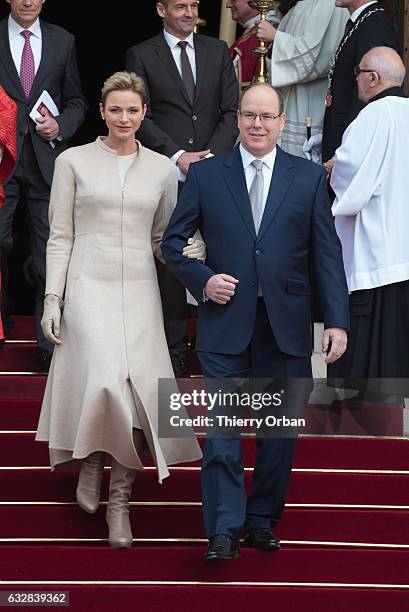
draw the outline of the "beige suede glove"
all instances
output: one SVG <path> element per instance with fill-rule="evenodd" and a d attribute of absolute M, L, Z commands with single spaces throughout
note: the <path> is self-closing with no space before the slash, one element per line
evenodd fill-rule
<path fill-rule="evenodd" d="M 204 262 L 206 258 L 206 244 L 201 240 L 193 238 L 188 238 L 188 245 L 184 248 L 182 252 L 184 256 L 190 259 L 195 259 Z"/>
<path fill-rule="evenodd" d="M 41 324 L 42 330 L 45 338 L 50 342 L 57 345 L 61 345 L 63 341 L 59 340 L 60 330 L 61 313 L 63 302 L 61 298 L 52 294 L 46 294 L 44 301 L 44 309 Z"/>

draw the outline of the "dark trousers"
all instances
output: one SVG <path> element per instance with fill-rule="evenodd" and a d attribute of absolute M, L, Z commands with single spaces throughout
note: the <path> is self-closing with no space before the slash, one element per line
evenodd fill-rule
<path fill-rule="evenodd" d="M 7 294 L 8 290 L 7 268 L 6 261 L 13 247 L 13 220 L 17 205 L 26 205 L 28 224 L 30 234 L 32 262 L 36 283 L 36 305 L 35 309 L 36 333 L 39 349 L 46 353 L 52 353 L 52 345 L 45 340 L 41 328 L 45 287 L 46 263 L 46 248 L 49 232 L 48 212 L 50 192 L 50 188 L 44 180 L 39 169 L 30 138 L 24 140 L 21 154 L 12 178 L 6 184 L 4 189 L 6 198 L 4 207 L 0 209 L 0 251 L 3 279 L 2 313 L 5 321 L 9 318 L 8 298 Z"/>
<path fill-rule="evenodd" d="M 223 438 L 213 437 L 206 440 L 202 465 L 202 495 L 204 524 L 207 537 L 222 533 L 237 539 L 243 529 L 247 531 L 255 527 L 270 528 L 280 520 L 288 487 L 292 464 L 295 444 L 295 438 L 256 438 L 257 450 L 251 493 L 247 497 L 244 485 L 244 471 L 241 441 L 239 437 Z M 299 358 L 282 353 L 277 346 L 268 318 L 264 300 L 259 298 L 254 332 L 251 342 L 244 352 L 238 355 L 232 355 L 198 352 L 205 378 L 289 378 L 311 379 L 312 375 L 310 358 Z M 305 404 L 308 400 L 309 389 L 304 394 Z"/>
<path fill-rule="evenodd" d="M 157 260 L 156 265 L 164 319 L 164 327 L 169 351 L 175 376 L 180 379 L 189 375 L 187 364 L 188 340 L 187 331 L 188 305 L 186 299 L 186 292 L 185 288 L 168 268 Z M 184 183 L 179 182 L 178 187 L 178 195 L 180 195 Z"/>
<path fill-rule="evenodd" d="M 170 355 L 174 372 L 176 377 L 181 378 L 188 376 L 187 363 L 187 354 L 188 346 L 187 329 L 188 307 L 186 299 L 186 291 L 184 287 L 167 267 L 157 260 L 156 262 L 158 281 L 161 297 L 164 321 L 164 327 Z"/>

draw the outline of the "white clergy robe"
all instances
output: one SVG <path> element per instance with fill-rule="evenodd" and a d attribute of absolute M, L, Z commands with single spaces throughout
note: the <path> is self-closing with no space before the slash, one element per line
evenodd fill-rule
<path fill-rule="evenodd" d="M 312 117 L 312 135 L 322 132 L 325 107 L 324 103 L 328 85 L 328 73 L 331 59 L 344 33 L 349 14 L 348 10 L 335 7 L 335 2 L 330 0 L 304 0 L 297 3 L 282 19 L 275 37 L 272 48 L 270 83 L 283 90 L 284 100 L 284 108 L 287 115 L 287 121 L 280 144 L 285 151 L 296 155 L 303 156 L 302 148 L 307 136 L 306 125 L 307 116 Z"/>
<path fill-rule="evenodd" d="M 379 99 L 368 104 L 345 131 L 341 147 L 336 151 L 334 166 L 331 178 L 331 185 L 336 195 L 333 210 L 337 232 L 342 243 L 344 263 L 349 291 L 374 288 L 409 279 L 409 208 L 408 204 L 409 190 L 409 168 L 407 157 L 409 138 L 409 99 L 392 95 Z"/>

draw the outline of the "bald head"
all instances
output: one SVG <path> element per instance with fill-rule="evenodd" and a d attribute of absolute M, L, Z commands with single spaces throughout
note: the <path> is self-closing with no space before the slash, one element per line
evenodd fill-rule
<path fill-rule="evenodd" d="M 363 56 L 362 60 L 375 70 L 377 71 L 381 79 L 393 85 L 401 86 L 405 77 L 406 70 L 402 60 L 398 53 L 394 49 L 387 47 L 377 47 L 372 49 Z"/>
<path fill-rule="evenodd" d="M 394 49 L 387 47 L 375 47 L 365 54 L 362 58 L 359 64 L 360 71 L 357 77 L 359 97 L 365 103 L 383 91 L 392 87 L 400 87 L 405 77 L 406 70 L 402 60 L 398 53 Z"/>

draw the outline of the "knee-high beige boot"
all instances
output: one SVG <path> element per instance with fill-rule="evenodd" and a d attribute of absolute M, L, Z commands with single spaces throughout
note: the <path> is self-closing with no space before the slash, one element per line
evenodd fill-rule
<path fill-rule="evenodd" d="M 128 468 L 119 463 L 112 457 L 111 471 L 109 491 L 109 500 L 106 515 L 106 519 L 109 530 L 109 543 L 112 548 L 127 548 L 132 546 L 133 540 L 129 516 L 129 502 L 136 473 L 136 470 Z"/>
<path fill-rule="evenodd" d="M 80 471 L 76 493 L 77 502 L 82 509 L 89 513 L 95 513 L 99 505 L 101 485 L 105 460 L 105 452 L 99 451 L 91 454 L 83 460 L 82 466 Z"/>

